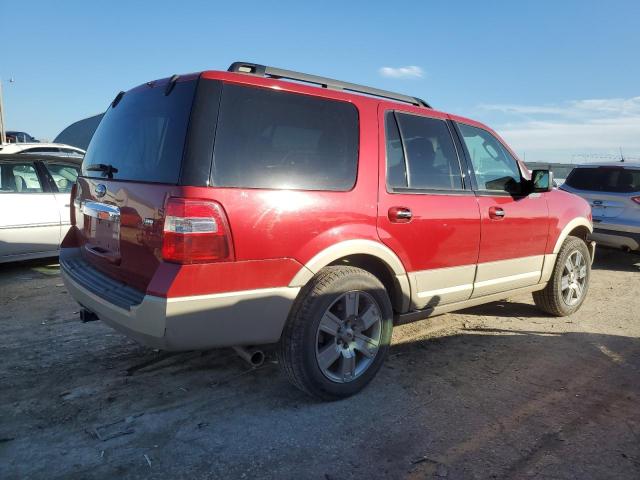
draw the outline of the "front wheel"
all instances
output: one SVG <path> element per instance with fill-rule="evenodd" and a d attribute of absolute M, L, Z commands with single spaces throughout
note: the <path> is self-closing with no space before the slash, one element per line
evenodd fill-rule
<path fill-rule="evenodd" d="M 533 293 L 533 298 L 536 306 L 547 313 L 556 316 L 567 316 L 577 311 L 584 301 L 588 292 L 591 270 L 590 254 L 587 246 L 581 238 L 569 236 L 565 241 L 560 249 L 552 275 L 545 289 Z"/>
<path fill-rule="evenodd" d="M 392 330 L 392 307 L 387 293 L 381 282 L 367 271 L 355 267 L 333 266 L 322 269 L 301 292 L 291 311 L 281 339 L 278 354 L 280 363 L 291 382 L 306 393 L 324 400 L 343 398 L 355 394 L 370 382 L 382 365 L 390 342 Z"/>

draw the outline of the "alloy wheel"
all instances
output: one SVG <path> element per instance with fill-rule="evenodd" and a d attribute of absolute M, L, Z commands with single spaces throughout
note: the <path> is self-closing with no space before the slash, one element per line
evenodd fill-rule
<path fill-rule="evenodd" d="M 316 359 L 319 367 L 325 377 L 337 383 L 345 383 L 353 381 L 365 372 L 373 362 L 379 350 L 382 328 L 382 316 L 380 307 L 371 295 L 363 291 L 356 290 L 347 292 L 339 296 L 325 311 L 319 324 L 316 336 Z"/>
<path fill-rule="evenodd" d="M 563 300 L 567 305 L 572 306 L 578 303 L 584 295 L 585 286 L 587 279 L 587 266 L 585 258 L 580 251 L 575 250 L 569 254 L 565 262 L 561 279 L 561 291 Z"/>

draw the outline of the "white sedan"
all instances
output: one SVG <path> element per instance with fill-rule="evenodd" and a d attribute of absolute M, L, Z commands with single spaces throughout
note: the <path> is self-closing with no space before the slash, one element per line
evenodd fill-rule
<path fill-rule="evenodd" d="M 79 173 L 82 157 L 53 156 L 43 152 L 39 154 L 28 155 L 20 154 L 10 155 L 0 154 L 0 263 L 21 260 L 54 256 L 58 255 L 59 246 L 70 226 L 70 191 Z"/>
<path fill-rule="evenodd" d="M 85 151 L 79 148 L 70 145 L 55 143 L 5 143 L 0 145 L 0 155 L 9 154 L 27 154 L 50 155 L 81 158 L 85 155 Z"/>

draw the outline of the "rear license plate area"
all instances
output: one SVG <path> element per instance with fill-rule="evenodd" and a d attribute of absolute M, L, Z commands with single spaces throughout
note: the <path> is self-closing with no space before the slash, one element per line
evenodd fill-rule
<path fill-rule="evenodd" d="M 102 218 L 90 217 L 89 231 L 90 244 L 89 248 L 99 254 L 105 255 L 116 256 L 120 256 L 120 222 L 117 220 L 110 220 Z"/>

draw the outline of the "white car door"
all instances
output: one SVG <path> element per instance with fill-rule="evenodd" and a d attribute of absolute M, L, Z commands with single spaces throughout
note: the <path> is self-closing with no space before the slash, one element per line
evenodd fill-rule
<path fill-rule="evenodd" d="M 4 161 L 0 160 L 0 261 L 8 261 L 40 256 L 55 255 L 60 243 L 60 217 L 59 210 L 55 196 L 53 192 L 47 192 L 48 188 L 44 188 L 34 163 L 29 161 Z"/>
<path fill-rule="evenodd" d="M 59 211 L 61 223 L 61 233 L 60 242 L 64 238 L 70 226 L 70 195 L 73 184 L 75 183 L 80 170 L 79 165 L 50 161 L 46 161 L 44 164 L 55 184 L 57 191 L 55 195 L 56 200 Z"/>

